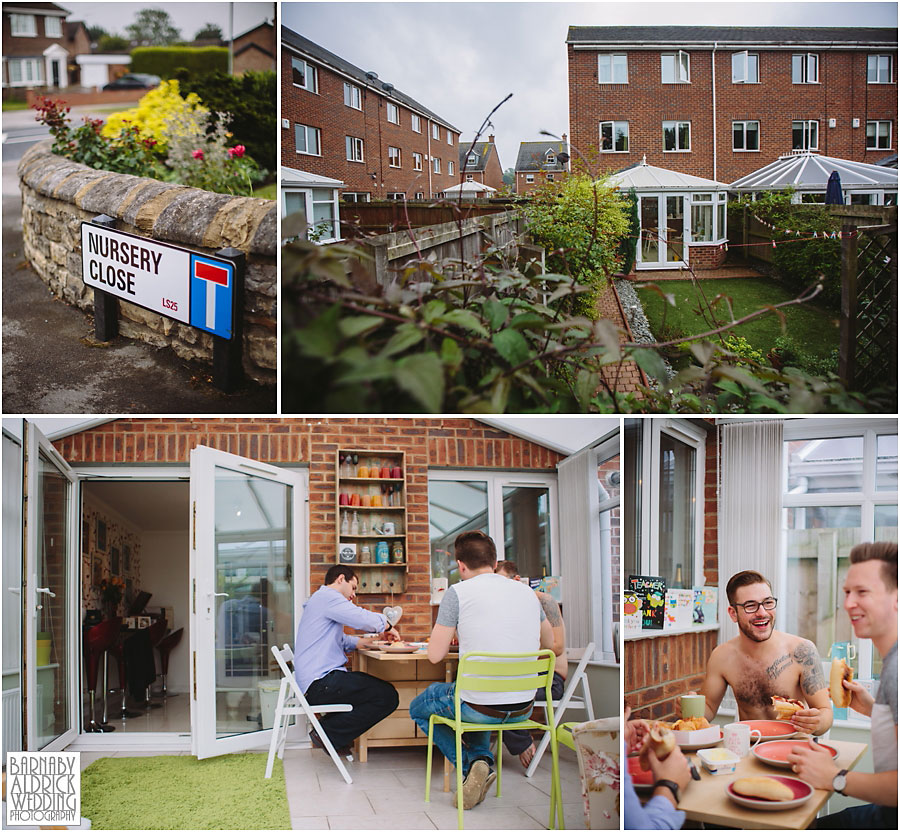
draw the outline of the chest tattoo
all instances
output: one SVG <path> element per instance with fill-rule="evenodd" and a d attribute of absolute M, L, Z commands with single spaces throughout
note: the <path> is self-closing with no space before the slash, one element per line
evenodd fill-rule
<path fill-rule="evenodd" d="M 776 659 L 771 665 L 766 668 L 766 675 L 769 680 L 775 680 L 780 674 L 791 662 L 791 655 L 788 653 L 785 654 Z"/>

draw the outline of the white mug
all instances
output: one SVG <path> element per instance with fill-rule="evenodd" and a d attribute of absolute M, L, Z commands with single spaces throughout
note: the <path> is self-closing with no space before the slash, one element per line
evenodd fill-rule
<path fill-rule="evenodd" d="M 746 756 L 750 753 L 751 745 L 750 739 L 753 734 L 757 735 L 756 742 L 753 743 L 753 747 L 761 740 L 761 732 L 755 728 L 751 730 L 749 726 L 739 722 L 727 724 L 723 727 L 724 744 L 726 748 L 738 756 L 742 758 Z"/>
<path fill-rule="evenodd" d="M 395 523 L 388 521 L 383 524 L 383 533 L 386 535 L 394 535 L 395 531 Z"/>

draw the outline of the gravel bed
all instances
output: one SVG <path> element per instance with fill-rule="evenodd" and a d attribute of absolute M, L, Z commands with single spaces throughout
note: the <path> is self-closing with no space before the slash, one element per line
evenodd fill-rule
<path fill-rule="evenodd" d="M 649 322 L 645 314 L 640 300 L 631 282 L 626 279 L 616 279 L 615 284 L 627 321 L 633 335 L 635 343 L 655 343 L 656 341 L 652 333 Z M 661 356 L 666 366 L 669 378 L 673 377 L 675 373 L 668 360 Z M 657 382 L 653 378 L 648 378 L 651 387 L 656 388 Z"/>

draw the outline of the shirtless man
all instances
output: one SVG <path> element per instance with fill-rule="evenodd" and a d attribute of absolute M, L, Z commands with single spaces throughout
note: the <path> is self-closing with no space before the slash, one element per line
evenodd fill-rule
<path fill-rule="evenodd" d="M 728 684 L 732 686 L 737 703 L 740 719 L 775 719 L 775 710 L 770 700 L 773 695 L 803 701 L 807 707 L 793 714 L 791 721 L 796 730 L 819 736 L 831 727 L 833 715 L 828 685 L 824 677 L 818 652 L 812 642 L 774 629 L 776 601 L 766 578 L 756 571 L 744 571 L 732 576 L 727 585 L 726 592 L 729 602 L 728 613 L 741 630 L 738 636 L 715 648 L 708 661 L 706 676 L 700 691 L 706 698 L 706 717 L 711 721 L 716 714 Z"/>

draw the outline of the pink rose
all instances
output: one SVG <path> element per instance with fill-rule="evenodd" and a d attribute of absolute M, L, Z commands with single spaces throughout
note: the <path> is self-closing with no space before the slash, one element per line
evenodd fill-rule
<path fill-rule="evenodd" d="M 228 154 L 231 159 L 235 157 L 240 158 L 244 156 L 246 148 L 242 145 L 238 145 L 228 150 Z"/>
<path fill-rule="evenodd" d="M 204 160 L 204 153 L 202 149 L 197 149 L 192 152 L 193 158 L 200 160 Z"/>

